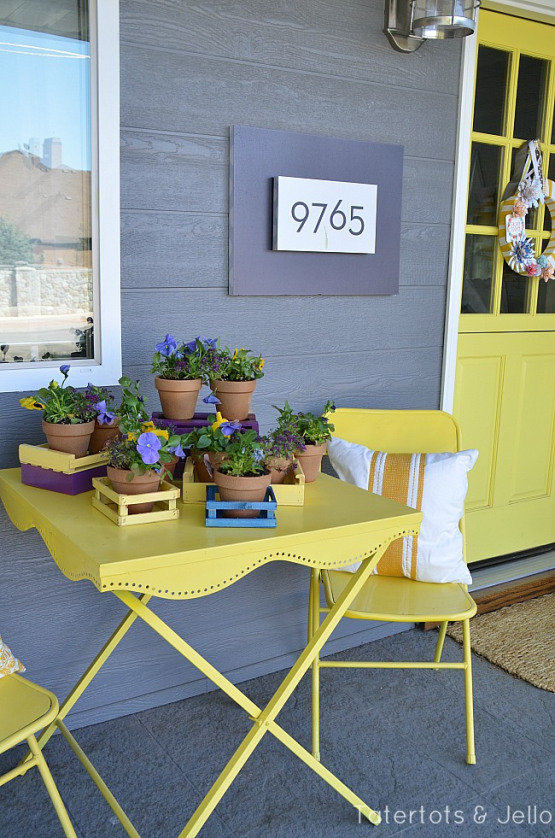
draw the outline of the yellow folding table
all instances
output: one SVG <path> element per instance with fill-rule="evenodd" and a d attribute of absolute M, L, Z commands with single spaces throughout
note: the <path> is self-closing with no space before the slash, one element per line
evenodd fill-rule
<path fill-rule="evenodd" d="M 91 493 L 70 496 L 22 485 L 19 469 L 0 470 L 0 496 L 14 525 L 21 530 L 37 528 L 60 570 L 71 580 L 89 579 L 100 592 L 112 592 L 128 609 L 125 617 L 60 707 L 59 720 L 66 716 L 135 621 L 139 617 L 248 713 L 254 724 L 180 834 L 179 838 L 196 835 L 266 733 L 271 733 L 372 823 L 380 823 L 379 815 L 274 721 L 368 578 L 390 541 L 419 529 L 421 513 L 323 474 L 305 488 L 304 506 L 283 506 L 277 509 L 277 528 L 207 528 L 204 524 L 204 508 L 201 504 L 180 505 L 180 519 L 120 528 L 91 506 Z M 321 569 L 343 567 L 362 560 L 361 566 L 300 655 L 265 708 L 261 709 L 148 607 L 151 597 L 180 600 L 207 596 L 230 585 L 270 561 L 287 561 L 312 568 L 313 582 Z M 55 729 L 53 725 L 44 731 L 38 743 L 42 748 Z M 124 822 L 128 835 L 138 836 L 136 830 Z"/>

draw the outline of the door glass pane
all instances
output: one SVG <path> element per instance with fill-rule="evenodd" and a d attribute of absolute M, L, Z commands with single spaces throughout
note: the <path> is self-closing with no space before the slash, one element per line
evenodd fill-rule
<path fill-rule="evenodd" d="M 505 198 L 512 194 L 516 195 L 518 186 L 527 167 L 528 154 L 527 153 L 527 143 L 517 148 L 512 150 L 511 167 L 511 183 L 507 186 L 501 198 Z M 535 231 L 538 219 L 537 208 L 530 206 L 525 217 L 526 230 Z"/>
<path fill-rule="evenodd" d="M 2 5 L 0 12 L 0 160 L 0 337 L 4 361 L 93 358 L 92 324 L 93 304 L 91 205 L 90 45 L 88 37 L 87 3 L 82 0 L 48 0 L 33 24 L 27 3 Z"/>
<path fill-rule="evenodd" d="M 505 262 L 503 272 L 500 307 L 500 313 L 522 314 L 527 312 L 527 306 L 529 286 L 530 281 L 527 277 L 516 274 Z"/>
<path fill-rule="evenodd" d="M 555 314 L 555 280 L 550 280 L 547 282 L 540 280 L 538 289 L 537 312 L 547 314 Z"/>
<path fill-rule="evenodd" d="M 497 147 L 480 143 L 473 143 L 472 149 L 467 223 L 489 226 L 497 224 L 498 187 L 501 153 L 501 149 Z"/>
<path fill-rule="evenodd" d="M 509 62 L 509 53 L 502 50 L 479 46 L 477 65 L 473 131 L 497 135 L 504 135 L 505 95 Z"/>
<path fill-rule="evenodd" d="M 521 54 L 519 67 L 516 109 L 513 136 L 529 140 L 540 136 L 541 132 L 544 100 L 545 82 L 547 77 L 548 63 L 544 60 L 534 58 Z"/>
<path fill-rule="evenodd" d="M 497 237 L 477 235 L 466 235 L 465 258 L 462 296 L 461 313 L 489 313 L 491 309 L 491 299 L 492 281 Z"/>

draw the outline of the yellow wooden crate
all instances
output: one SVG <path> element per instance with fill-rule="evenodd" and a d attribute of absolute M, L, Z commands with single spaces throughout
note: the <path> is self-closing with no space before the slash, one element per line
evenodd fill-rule
<path fill-rule="evenodd" d="M 59 472 L 70 474 L 86 470 L 94 466 L 106 464 L 109 454 L 102 452 L 77 458 L 74 454 L 53 450 L 46 443 L 41 445 L 19 444 L 19 459 L 21 463 L 37 466 Z"/>
<path fill-rule="evenodd" d="M 288 473 L 284 483 L 272 485 L 278 506 L 304 506 L 305 475 L 299 462 L 295 460 L 297 469 Z M 183 475 L 182 497 L 183 503 L 206 503 L 206 487 L 213 484 L 195 482 L 194 464 L 191 458 L 187 458 Z"/>
<path fill-rule="evenodd" d="M 92 479 L 94 491 L 91 504 L 119 526 L 126 526 L 177 519 L 180 515 L 176 503 L 181 491 L 163 480 L 158 491 L 133 495 L 119 494 L 112 489 L 108 478 L 102 477 Z M 151 502 L 156 504 L 152 511 L 130 515 L 128 507 L 133 504 Z"/>

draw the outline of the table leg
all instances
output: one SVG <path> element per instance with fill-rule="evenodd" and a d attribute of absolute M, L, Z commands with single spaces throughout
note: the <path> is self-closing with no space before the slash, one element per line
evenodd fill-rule
<path fill-rule="evenodd" d="M 247 712 L 253 720 L 253 726 L 219 776 L 181 833 L 179 838 L 192 838 L 197 834 L 259 743 L 265 734 L 269 731 L 375 825 L 380 823 L 381 817 L 327 769 L 275 722 L 277 716 L 335 629 L 350 605 L 361 590 L 388 545 L 384 544 L 370 557 L 364 560 L 361 566 L 318 628 L 274 695 L 263 710 L 259 708 L 233 684 L 189 645 L 160 618 L 129 591 L 112 591 L 115 595 L 147 623 L 169 643 Z"/>
<path fill-rule="evenodd" d="M 56 721 L 64 719 L 104 664 L 109 658 L 138 617 L 133 611 L 129 611 L 119 625 L 61 705 L 56 720 L 47 727 L 37 739 L 40 748 L 42 749 L 56 730 Z M 138 598 L 145 606 L 152 596 L 144 594 Z"/>

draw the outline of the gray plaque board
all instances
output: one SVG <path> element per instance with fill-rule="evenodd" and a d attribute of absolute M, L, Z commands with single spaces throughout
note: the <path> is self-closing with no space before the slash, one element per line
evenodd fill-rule
<path fill-rule="evenodd" d="M 398 293 L 403 159 L 403 146 L 381 144 L 239 126 L 231 128 L 229 292 L 233 295 L 389 295 Z M 273 249 L 273 179 L 279 176 L 295 177 L 377 185 L 377 214 L 375 252 L 370 254 L 356 253 L 324 253 L 277 251 Z"/>

